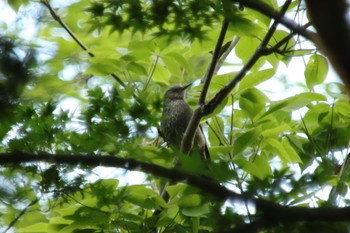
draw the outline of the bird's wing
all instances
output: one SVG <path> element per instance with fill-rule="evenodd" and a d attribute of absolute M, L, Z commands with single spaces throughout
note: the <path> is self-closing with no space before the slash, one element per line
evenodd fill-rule
<path fill-rule="evenodd" d="M 208 161 L 210 161 L 210 156 L 208 148 L 208 145 L 205 137 L 204 132 L 200 124 L 196 132 L 196 138 L 195 140 L 198 144 L 198 146 L 201 152 L 204 159 Z"/>

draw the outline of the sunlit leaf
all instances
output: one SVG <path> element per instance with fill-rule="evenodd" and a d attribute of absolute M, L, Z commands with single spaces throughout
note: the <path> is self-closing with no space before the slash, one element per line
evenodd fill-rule
<path fill-rule="evenodd" d="M 262 115 L 262 117 L 280 110 L 290 112 L 297 110 L 305 106 L 306 106 L 314 101 L 324 101 L 327 99 L 324 95 L 316 93 L 302 93 L 296 95 L 277 102 L 271 104 L 267 112 Z"/>
<path fill-rule="evenodd" d="M 183 208 L 181 212 L 186 216 L 195 217 L 199 217 L 204 216 L 209 213 L 209 206 L 207 205 L 199 205 L 199 206 Z"/>
<path fill-rule="evenodd" d="M 250 130 L 244 133 L 237 138 L 234 143 L 233 148 L 234 155 L 240 154 L 241 153 L 250 146 L 254 144 L 258 139 L 261 135 L 261 128 L 257 127 L 257 128 Z"/>
<path fill-rule="evenodd" d="M 268 100 L 267 96 L 260 91 L 254 88 L 250 88 L 243 90 L 243 91 L 240 95 L 239 104 L 240 108 L 248 113 L 251 118 L 253 118 L 265 108 L 266 103 Z"/>
<path fill-rule="evenodd" d="M 249 87 L 253 87 L 269 79 L 275 74 L 275 70 L 273 69 L 267 69 L 263 70 L 259 70 L 258 72 L 251 73 L 245 76 L 245 77 L 239 84 L 239 90 L 244 90 L 244 89 Z"/>
<path fill-rule="evenodd" d="M 310 57 L 305 70 L 304 73 L 306 83 L 309 89 L 312 90 L 315 85 L 323 83 L 325 79 L 328 72 L 328 63 L 325 57 L 321 55 L 317 54 L 315 54 Z"/>
<path fill-rule="evenodd" d="M 43 232 L 47 232 L 47 228 L 48 224 L 46 223 L 37 223 L 23 228 L 19 228 L 18 231 L 19 232 L 35 232 L 39 233 Z"/>

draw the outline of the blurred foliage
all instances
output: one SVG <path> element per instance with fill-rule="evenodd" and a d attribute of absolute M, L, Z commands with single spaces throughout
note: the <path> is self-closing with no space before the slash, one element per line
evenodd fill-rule
<path fill-rule="evenodd" d="M 9 38 L 5 37 L 1 37 L 0 40 L 0 94 L 0 108 L 3 110 L 0 114 L 0 118 L 2 119 L 12 115 L 11 109 L 17 101 L 21 94 L 26 84 L 33 79 L 30 69 L 34 65 L 35 61 L 34 53 L 32 49 L 28 47 L 17 45 L 15 41 Z M 21 58 L 18 50 L 24 53 Z"/>
<path fill-rule="evenodd" d="M 35 1 L 9 1 L 9 6 L 16 12 L 16 21 L 10 23 L 0 22 L 1 29 L 13 28 L 0 37 L 0 152 L 21 151 L 35 154 L 39 152 L 57 154 L 109 156 L 131 158 L 171 168 L 177 158 L 184 164 L 181 169 L 193 174 L 201 174 L 234 188 L 235 191 L 270 200 L 287 206 L 348 206 L 349 179 L 346 162 L 350 136 L 350 105 L 342 83 L 325 82 L 329 67 L 326 58 L 285 28 L 278 28 L 268 45 L 267 50 L 284 41 L 283 46 L 269 52 L 259 59 L 221 105 L 202 122 L 206 131 L 213 163 L 208 170 L 196 159 L 179 155 L 155 140 L 162 112 L 162 94 L 170 85 L 196 82 L 186 98 L 191 106 L 195 107 L 202 86 L 199 81 L 205 75 L 220 32 L 221 22 L 226 17 L 231 22 L 223 43 L 230 43 L 235 34 L 241 37 L 231 54 L 235 57 L 234 68 L 229 60 L 224 65 L 232 69 L 227 73 L 214 75 L 208 94 L 209 99 L 231 80 L 255 52 L 270 26 L 271 19 L 257 12 L 228 1 L 190 0 L 156 0 L 90 1 L 83 0 L 61 3 L 53 0 L 53 8 L 74 34 L 85 44 L 92 56 L 83 51 L 50 14 L 42 3 Z M 165 188 L 170 197 L 167 203 L 160 194 L 165 179 L 145 174 L 145 182 L 131 185 L 124 184 L 124 177 L 90 178 L 96 172 L 91 167 L 37 163 L 23 164 L 9 164 L 0 168 L 0 226 L 2 231 L 29 232 L 156 232 L 218 232 L 236 227 L 255 219 L 254 208 L 241 203 L 221 203 L 197 189 L 182 183 L 171 184 Z M 336 225 L 314 222 L 310 223 L 282 223 L 261 232 L 340 232 L 349 226 L 345 223 Z M 278 68 L 288 65 L 300 56 L 305 57 L 304 83 L 297 83 L 294 79 L 284 83 Z M 304 16 L 303 4 L 294 0 L 287 11 L 297 18 Z M 272 99 L 270 93 L 282 85 L 282 91 L 299 90 L 286 98 Z M 265 0 L 274 10 L 280 8 L 279 1 Z M 35 28 L 35 36 L 25 36 L 26 27 Z M 268 83 L 272 89 L 266 91 L 261 88 L 261 83 Z M 34 19 L 31 26 L 20 24 L 30 18 Z M 31 13 L 31 9 L 42 12 L 39 16 Z M 117 76 L 124 85 L 115 81 Z"/>

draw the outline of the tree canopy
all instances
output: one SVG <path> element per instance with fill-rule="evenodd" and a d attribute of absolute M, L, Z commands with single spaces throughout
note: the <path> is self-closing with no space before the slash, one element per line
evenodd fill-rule
<path fill-rule="evenodd" d="M 326 33 L 333 27 L 316 17 L 322 12 L 314 7 L 315 1 L 282 0 L 122 0 L 22 1 L 14 0 L 3 4 L 3 15 L 0 19 L 0 152 L 0 229 L 4 232 L 267 232 L 347 232 L 350 225 L 349 177 L 350 109 L 349 100 L 344 83 L 329 75 L 331 64 L 344 82 L 349 83 L 346 62 L 348 41 L 343 17 L 333 17 L 334 34 Z M 183 138 L 181 151 L 175 151 L 168 147 L 159 133 L 162 116 L 164 90 L 173 85 L 184 85 L 192 82 L 186 100 L 195 112 Z M 200 123 L 208 140 L 211 161 L 209 165 L 196 157 L 187 155 L 191 148 L 194 133 Z M 344 32 L 344 38 L 335 46 L 334 36 Z M 328 10 L 334 16 L 341 5 L 336 5 Z"/>

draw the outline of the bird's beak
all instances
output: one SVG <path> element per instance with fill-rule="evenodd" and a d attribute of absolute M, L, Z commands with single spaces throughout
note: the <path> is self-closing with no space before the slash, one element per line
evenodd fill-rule
<path fill-rule="evenodd" d="M 187 84 L 181 88 L 184 90 L 188 88 L 188 87 L 192 85 L 192 81 L 191 83 Z"/>

